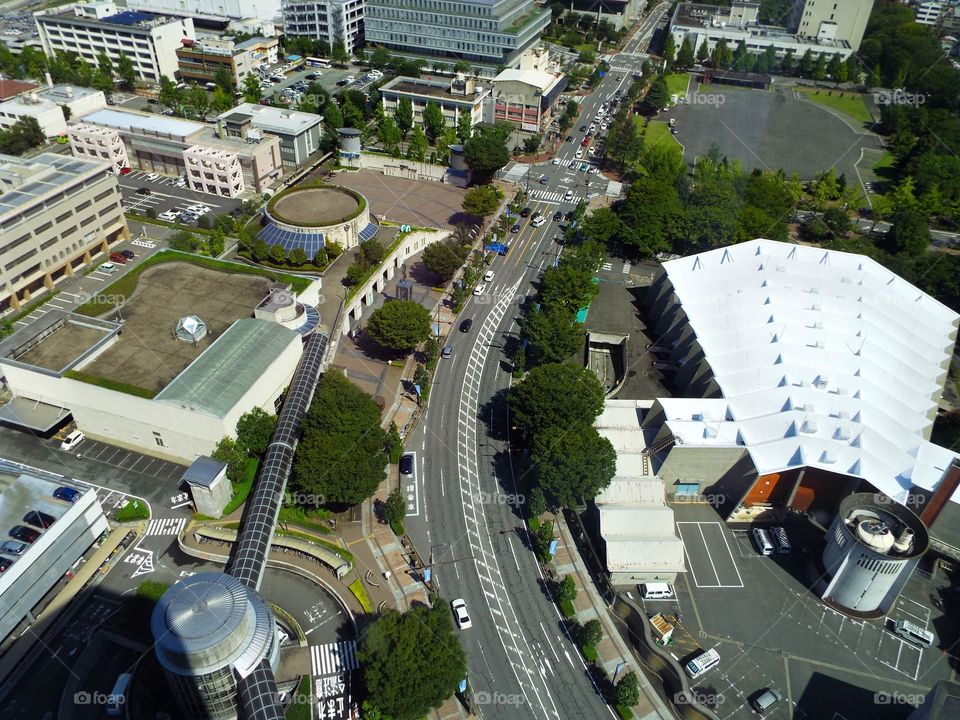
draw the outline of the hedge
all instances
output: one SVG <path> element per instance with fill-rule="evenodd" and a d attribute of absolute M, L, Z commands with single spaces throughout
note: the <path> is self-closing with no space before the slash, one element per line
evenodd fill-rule
<path fill-rule="evenodd" d="M 564 600 L 559 603 L 560 609 L 564 617 L 568 619 L 573 617 L 576 615 L 576 611 L 572 601 Z"/>
<path fill-rule="evenodd" d="M 328 227 L 341 224 L 357 218 L 366 208 L 366 200 L 361 194 L 348 188 L 326 184 L 320 181 L 313 181 L 288 188 L 271 197 L 267 204 L 266 212 L 273 218 L 281 222 L 300 227 Z M 342 192 L 354 198 L 359 206 L 345 216 L 336 220 L 316 223 L 306 223 L 287 219 L 275 211 L 276 203 L 284 197 L 292 193 L 308 189 L 329 189 Z"/>
<path fill-rule="evenodd" d="M 632 720 L 633 716 L 633 711 L 629 706 L 623 705 L 615 705 L 615 709 L 619 717 L 623 720 Z"/>
<path fill-rule="evenodd" d="M 368 614 L 372 614 L 374 612 L 374 608 L 369 596 L 360 579 L 357 579 L 349 585 L 349 588 L 359 602 L 364 611 Z"/>

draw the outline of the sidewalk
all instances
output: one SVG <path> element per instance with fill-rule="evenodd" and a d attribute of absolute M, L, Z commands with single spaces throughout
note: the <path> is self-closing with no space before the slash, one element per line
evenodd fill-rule
<path fill-rule="evenodd" d="M 599 619 L 604 628 L 604 638 L 597 646 L 598 656 L 597 663 L 605 672 L 609 679 L 621 678 L 628 672 L 633 671 L 637 677 L 640 689 L 640 702 L 632 708 L 635 716 L 643 720 L 672 720 L 673 715 L 661 700 L 615 626 L 608 612 L 606 604 L 600 596 L 582 559 L 562 515 L 557 515 L 554 526 L 559 532 L 558 548 L 553 562 L 559 577 L 572 576 L 579 588 L 574 604 L 576 611 L 575 620 L 582 625 L 592 619 Z"/>

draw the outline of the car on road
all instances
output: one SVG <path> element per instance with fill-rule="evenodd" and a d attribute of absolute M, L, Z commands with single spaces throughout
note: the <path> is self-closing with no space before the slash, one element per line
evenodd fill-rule
<path fill-rule="evenodd" d="M 549 177 L 546 175 L 542 175 L 539 180 L 540 185 L 546 185 L 549 181 Z"/>
<path fill-rule="evenodd" d="M 568 190 L 565 194 L 564 199 L 564 201 L 569 202 L 573 200 L 573 192 Z"/>
<path fill-rule="evenodd" d="M 400 474 L 404 476 L 409 476 L 413 474 L 414 468 L 414 455 L 410 453 L 406 453 L 400 457 L 399 468 Z"/>
<path fill-rule="evenodd" d="M 556 165 L 560 165 L 561 162 L 560 158 L 556 157 L 552 159 L 552 164 Z"/>
<path fill-rule="evenodd" d="M 555 222 L 562 220 L 563 215 L 562 211 L 558 210 L 552 215 L 552 220 Z"/>
<path fill-rule="evenodd" d="M 82 496 L 81 492 L 73 488 L 62 486 L 55 489 L 52 495 L 55 499 L 61 500 L 70 503 L 74 503 Z"/>
<path fill-rule="evenodd" d="M 61 449 L 67 451 L 71 451 L 85 440 L 85 436 L 83 432 L 79 430 L 74 430 L 65 437 L 61 443 Z"/>
<path fill-rule="evenodd" d="M 530 216 L 533 210 L 529 207 L 525 207 L 520 213 L 520 217 L 526 218 Z"/>
<path fill-rule="evenodd" d="M 470 628 L 472 626 L 472 622 L 467 612 L 465 600 L 459 598 L 452 601 L 451 606 L 457 626 L 462 630 Z"/>
<path fill-rule="evenodd" d="M 514 224 L 511 228 L 511 232 L 514 233 L 519 233 L 520 229 L 520 224 Z"/>
<path fill-rule="evenodd" d="M 465 333 L 471 332 L 472 324 L 472 319 L 468 318 L 461 322 L 459 328 L 460 332 Z"/>
<path fill-rule="evenodd" d="M 14 539 L 31 544 L 39 538 L 41 533 L 37 530 L 23 525 L 17 525 L 10 529 L 8 533 L 9 536 Z"/>
<path fill-rule="evenodd" d="M 495 275 L 494 271 L 490 270 L 489 270 L 484 274 L 483 278 L 484 282 L 488 283 L 492 281 L 494 279 Z"/>
<path fill-rule="evenodd" d="M 158 180 L 160 176 L 159 175 L 158 173 L 149 173 L 149 174 L 145 176 L 148 181 L 154 181 Z"/>
<path fill-rule="evenodd" d="M 587 172 L 590 168 L 590 166 L 586 163 L 582 163 L 579 168 L 580 173 L 581 172 Z"/>
<path fill-rule="evenodd" d="M 96 269 L 106 273 L 111 274 L 117 271 L 116 266 L 109 262 L 105 262 L 98 266 Z"/>
<path fill-rule="evenodd" d="M 482 296 L 485 292 L 487 287 L 485 283 L 481 283 L 474 288 L 473 293 L 474 296 Z"/>
<path fill-rule="evenodd" d="M 581 148 L 582 149 L 578 149 L 575 155 L 576 159 L 581 159 L 583 155 L 583 149 Z"/>
<path fill-rule="evenodd" d="M 579 129 L 580 132 L 585 132 L 587 131 L 587 127 L 586 125 L 582 125 Z"/>
<path fill-rule="evenodd" d="M 42 511 L 32 510 L 24 514 L 22 521 L 27 524 L 44 529 L 48 528 L 54 524 L 55 518 L 51 515 Z"/>
<path fill-rule="evenodd" d="M 756 712 L 763 714 L 773 706 L 782 700 L 783 696 L 777 689 L 767 688 L 756 697 L 750 704 Z"/>
<path fill-rule="evenodd" d="M 453 350 L 453 346 L 447 345 L 442 349 L 441 357 L 445 359 L 449 359 L 452 355 Z"/>
<path fill-rule="evenodd" d="M 6 553 L 17 556 L 22 555 L 24 551 L 28 548 L 28 544 L 22 542 L 10 540 L 12 541 L 4 541 L 0 546 L 0 553 Z"/>
<path fill-rule="evenodd" d="M 565 139 L 565 142 L 570 143 L 574 141 L 574 137 L 572 135 L 568 135 Z"/>
<path fill-rule="evenodd" d="M 565 212 L 564 218 L 567 222 L 572 221 L 574 217 L 575 214 L 573 210 L 572 210 Z"/>

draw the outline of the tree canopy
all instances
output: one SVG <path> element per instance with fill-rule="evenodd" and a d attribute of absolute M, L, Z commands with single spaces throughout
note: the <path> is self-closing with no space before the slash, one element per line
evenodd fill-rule
<path fill-rule="evenodd" d="M 521 382 L 512 387 L 509 401 L 513 423 L 529 433 L 538 432 L 547 427 L 568 427 L 577 422 L 592 423 L 602 410 L 604 402 L 604 392 L 599 380 L 591 370 L 569 363 L 548 363 L 533 368 Z"/>
<path fill-rule="evenodd" d="M 387 349 L 397 351 L 410 351 L 429 337 L 431 330 L 431 316 L 429 311 L 417 302 L 410 300 L 393 300 L 374 311 L 367 324 L 367 331 L 378 344 Z"/>
<path fill-rule="evenodd" d="M 269 414 L 260 407 L 255 407 L 239 417 L 236 428 L 238 445 L 252 456 L 261 456 L 265 453 L 276 427 L 277 417 Z"/>
<path fill-rule="evenodd" d="M 472 188 L 465 193 L 462 203 L 462 207 L 465 213 L 481 218 L 485 218 L 495 212 L 498 207 L 503 195 L 499 189 L 492 185 L 485 185 Z"/>
<path fill-rule="evenodd" d="M 593 498 L 609 484 L 616 472 L 616 452 L 609 440 L 601 436 L 591 424 L 593 417 L 589 422 L 579 421 L 563 426 L 553 425 L 537 429 L 532 440 L 530 459 L 535 468 L 539 486 L 554 504 L 568 508 L 574 508 Z"/>
<path fill-rule="evenodd" d="M 470 138 L 466 140 L 464 147 L 464 156 L 467 164 L 473 172 L 477 183 L 481 184 L 490 180 L 495 172 L 499 170 L 509 162 L 510 156 L 506 144 L 508 130 L 499 127 L 479 126 L 474 129 Z"/>

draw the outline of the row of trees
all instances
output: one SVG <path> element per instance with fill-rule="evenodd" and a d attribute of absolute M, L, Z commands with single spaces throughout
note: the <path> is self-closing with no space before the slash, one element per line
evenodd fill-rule
<path fill-rule="evenodd" d="M 31 149 L 44 143 L 46 138 L 35 117 L 22 117 L 7 129 L 0 130 L 0 153 L 19 156 Z"/>
<path fill-rule="evenodd" d="M 4 43 L 0 43 L 0 70 L 8 76 L 16 79 L 31 78 L 43 78 L 48 71 L 54 82 L 94 88 L 109 94 L 113 89 L 114 79 L 118 79 L 126 87 L 133 88 L 137 77 L 135 66 L 128 56 L 122 54 L 115 63 L 105 52 L 98 53 L 96 65 L 87 64 L 78 54 L 71 52 L 58 51 L 52 56 L 47 56 L 40 50 L 31 46 L 25 46 L 19 55 L 14 55 Z"/>

